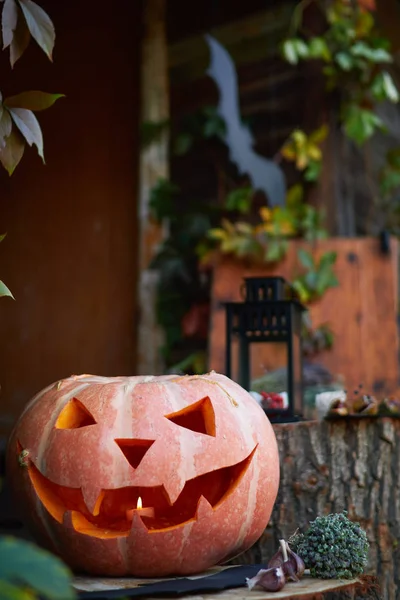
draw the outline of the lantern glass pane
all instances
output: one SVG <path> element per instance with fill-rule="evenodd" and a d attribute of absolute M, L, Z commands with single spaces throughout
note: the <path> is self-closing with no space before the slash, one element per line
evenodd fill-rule
<path fill-rule="evenodd" d="M 287 408 L 289 391 L 288 386 L 288 346 L 286 342 L 276 342 L 272 343 L 262 342 L 255 342 L 250 345 L 250 390 L 260 393 L 275 393 L 282 394 L 282 406 L 279 408 Z M 266 411 L 273 398 L 266 398 L 261 402 Z"/>

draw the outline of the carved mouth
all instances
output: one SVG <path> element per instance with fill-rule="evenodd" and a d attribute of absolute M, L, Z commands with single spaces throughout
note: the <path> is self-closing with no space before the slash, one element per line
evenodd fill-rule
<path fill-rule="evenodd" d="M 57 522 L 62 523 L 70 512 L 70 520 L 74 529 L 79 532 L 94 537 L 107 538 L 128 536 L 132 525 L 132 510 L 136 509 L 138 498 L 142 499 L 143 507 L 151 507 L 153 516 L 146 516 L 144 511 L 140 515 L 143 523 L 151 533 L 180 526 L 196 519 L 196 512 L 201 497 L 205 498 L 214 510 L 236 489 L 248 468 L 251 462 L 257 447 L 248 456 L 237 464 L 212 471 L 187 481 L 176 502 L 171 504 L 163 486 L 151 487 L 128 487 L 102 490 L 91 514 L 87 508 L 80 488 L 70 488 L 53 483 L 42 474 L 32 462 L 29 467 L 28 473 L 36 494 L 46 509 Z"/>

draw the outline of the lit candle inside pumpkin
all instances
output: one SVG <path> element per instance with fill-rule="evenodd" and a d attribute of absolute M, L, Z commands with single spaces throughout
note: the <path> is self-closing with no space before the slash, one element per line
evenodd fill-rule
<path fill-rule="evenodd" d="M 126 516 L 129 521 L 133 520 L 134 513 L 138 513 L 140 517 L 147 517 L 154 518 L 154 508 L 152 507 L 143 507 L 143 505 L 141 497 L 139 496 L 137 500 L 137 505 L 136 509 L 128 509 L 126 512 Z"/>

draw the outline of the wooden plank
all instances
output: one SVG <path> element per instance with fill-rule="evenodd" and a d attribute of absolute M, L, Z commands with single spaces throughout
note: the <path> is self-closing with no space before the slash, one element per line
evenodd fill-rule
<path fill-rule="evenodd" d="M 24 157 L 11 179 L 4 169 L 0 168 L 1 208 L 1 232 L 9 232 L 0 252 L 0 277 L 13 291 L 16 301 L 1 298 L 0 334 L 3 341 L 0 350 L 0 434 L 7 434 L 24 406 L 35 393 L 52 382 L 75 373 L 90 372 L 104 375 L 131 374 L 135 362 L 137 294 L 137 237 L 138 141 L 140 46 L 140 3 L 122 0 L 118 11 L 108 11 L 106 2 L 73 0 L 46 3 L 57 30 L 54 65 L 44 59 L 31 44 L 17 69 L 11 73 L 6 52 L 1 53 L 0 70 L 6 76 L 9 93 L 27 89 L 55 90 L 65 93 L 67 97 L 39 115 L 45 142 L 46 165 L 42 164 L 35 150 L 26 148 Z"/>
<path fill-rule="evenodd" d="M 166 131 L 158 140 L 142 150 L 140 157 L 139 223 L 140 227 L 139 256 L 139 309 L 138 338 L 136 374 L 159 374 L 163 372 L 163 364 L 160 352 L 163 337 L 162 332 L 156 321 L 156 316 L 154 308 L 159 274 L 148 266 L 164 236 L 163 228 L 150 219 L 149 202 L 151 190 L 160 178 L 168 178 L 168 137 Z M 142 122 L 162 122 L 169 118 L 169 92 L 167 62 L 166 29 L 165 19 L 166 9 L 166 0 L 148 0 L 144 5 L 144 31 L 142 45 L 141 110 Z"/>
<path fill-rule="evenodd" d="M 361 383 L 369 394 L 376 390 L 381 380 L 385 381 L 385 391 L 393 393 L 398 389 L 398 355 L 399 345 L 397 329 L 397 286 L 398 244 L 395 239 L 391 239 L 391 253 L 387 257 L 380 252 L 378 239 L 373 238 L 336 238 L 318 243 L 315 251 L 317 256 L 326 251 L 337 251 L 336 271 L 339 279 L 339 286 L 328 291 L 323 298 L 312 305 L 310 311 L 314 327 L 328 321 L 335 335 L 334 348 L 316 355 L 315 361 L 324 364 L 334 376 L 342 376 L 345 385 L 351 388 Z M 225 365 L 225 318 L 224 301 L 240 301 L 240 287 L 244 276 L 257 275 L 281 275 L 290 281 L 296 275 L 298 267 L 297 252 L 300 247 L 309 248 L 308 244 L 302 241 L 295 241 L 290 244 L 288 253 L 284 260 L 274 268 L 257 267 L 232 260 L 223 260 L 215 269 L 213 279 L 209 350 L 209 368 L 224 373 Z M 280 356 L 274 364 L 274 350 L 266 344 L 262 359 L 270 368 L 279 366 Z"/>
<path fill-rule="evenodd" d="M 282 3 L 281 5 L 267 10 L 259 11 L 246 18 L 237 20 L 212 29 L 209 33 L 215 36 L 228 50 L 232 55 L 236 63 L 240 65 L 264 59 L 269 56 L 276 55 L 278 51 L 278 44 L 286 33 L 292 12 L 294 3 Z M 208 49 L 202 35 L 197 35 L 170 45 L 168 53 L 168 62 L 172 81 L 190 81 L 203 76 L 208 62 Z"/>
<path fill-rule="evenodd" d="M 251 591 L 247 586 L 224 590 L 220 592 L 204 593 L 194 595 L 182 595 L 181 598 L 194 598 L 207 600 L 211 598 L 221 600 L 288 600 L 292 598 L 299 600 L 348 600 L 364 598 L 381 598 L 378 594 L 370 596 L 371 588 L 376 588 L 375 581 L 363 583 L 360 579 L 344 580 L 330 580 L 314 579 L 306 575 L 298 582 L 287 582 L 283 589 L 277 592 L 268 592 L 254 587 Z M 75 580 L 74 587 L 80 591 L 95 591 L 132 589 L 150 582 L 145 580 L 130 578 L 117 579 L 80 577 Z M 192 579 L 204 576 L 204 575 L 189 577 Z M 149 600 L 155 600 L 154 596 L 148 596 Z"/>

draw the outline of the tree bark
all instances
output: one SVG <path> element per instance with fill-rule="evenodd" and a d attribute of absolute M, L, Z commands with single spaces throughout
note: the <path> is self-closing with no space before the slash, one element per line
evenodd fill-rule
<path fill-rule="evenodd" d="M 400 557 L 400 483 L 399 479 L 400 457 L 400 420 L 392 418 L 356 418 L 343 420 L 317 422 L 313 421 L 274 425 L 280 454 L 281 480 L 277 499 L 270 522 L 260 540 L 248 551 L 237 558 L 235 563 L 266 563 L 276 551 L 280 537 L 287 539 L 298 529 L 304 531 L 317 516 L 347 510 L 349 519 L 359 522 L 366 531 L 370 545 L 367 573 L 378 577 L 385 600 L 400 598 L 400 571 L 397 567 Z"/>

